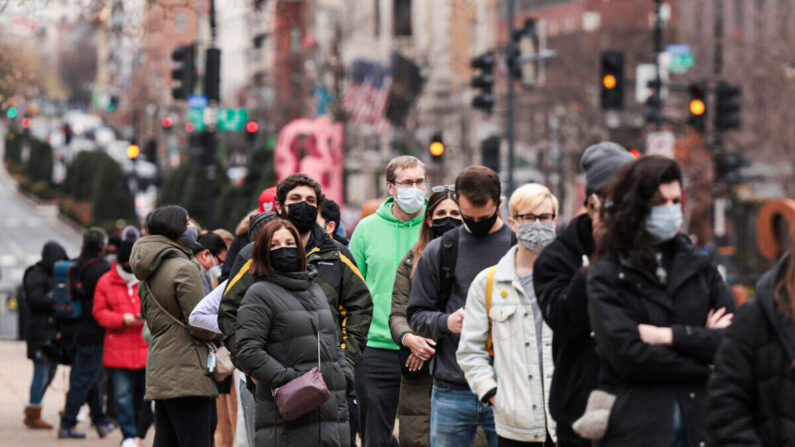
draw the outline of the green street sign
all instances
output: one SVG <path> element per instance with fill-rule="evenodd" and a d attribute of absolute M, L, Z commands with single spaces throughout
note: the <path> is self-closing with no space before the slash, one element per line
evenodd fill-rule
<path fill-rule="evenodd" d="M 244 109 L 228 109 L 222 108 L 218 110 L 218 119 L 217 123 L 219 131 L 241 131 L 244 127 L 247 121 L 247 111 Z"/>
<path fill-rule="evenodd" d="M 205 129 L 204 116 L 204 109 L 198 108 L 188 108 L 188 121 L 194 124 L 194 130 L 200 131 Z"/>
<path fill-rule="evenodd" d="M 671 56 L 669 68 L 669 72 L 674 73 L 682 74 L 687 72 L 690 68 L 694 66 L 695 62 L 693 54 L 688 53 L 686 54 L 675 54 Z"/>

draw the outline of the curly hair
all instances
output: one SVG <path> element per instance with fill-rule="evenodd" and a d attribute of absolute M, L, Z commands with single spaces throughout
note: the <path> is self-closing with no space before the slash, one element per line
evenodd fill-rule
<path fill-rule="evenodd" d="M 654 250 L 654 239 L 645 229 L 646 219 L 651 210 L 651 202 L 661 185 L 674 182 L 683 183 L 683 176 L 681 168 L 674 160 L 658 156 L 646 156 L 619 169 L 608 188 L 607 199 L 600 211 L 600 217 L 606 230 L 602 238 L 598 241 L 597 258 L 609 253 L 628 257 L 634 264 L 652 271 L 656 268 L 657 262 Z"/>

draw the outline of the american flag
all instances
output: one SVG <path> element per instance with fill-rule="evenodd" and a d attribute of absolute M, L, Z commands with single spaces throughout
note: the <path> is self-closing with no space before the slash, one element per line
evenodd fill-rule
<path fill-rule="evenodd" d="M 389 131 L 391 125 L 384 115 L 388 101 L 391 79 L 387 69 L 377 62 L 361 59 L 356 59 L 353 64 L 351 84 L 342 102 L 342 108 L 348 113 L 355 124 L 371 126 L 377 134 L 382 135 Z"/>

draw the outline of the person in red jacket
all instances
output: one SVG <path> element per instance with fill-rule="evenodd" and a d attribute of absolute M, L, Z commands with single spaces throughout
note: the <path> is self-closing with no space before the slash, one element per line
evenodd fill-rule
<path fill-rule="evenodd" d="M 95 292 L 93 310 L 93 316 L 105 330 L 103 357 L 103 366 L 107 368 L 114 392 L 119 422 L 123 436 L 122 447 L 129 447 L 139 445 L 153 421 L 151 405 L 143 400 L 145 389 L 145 370 L 148 347 L 142 336 L 141 304 L 138 294 L 138 281 L 133 274 L 129 264 L 129 257 L 135 240 L 128 239 L 121 242 L 116 260 L 109 271 L 99 279 Z"/>

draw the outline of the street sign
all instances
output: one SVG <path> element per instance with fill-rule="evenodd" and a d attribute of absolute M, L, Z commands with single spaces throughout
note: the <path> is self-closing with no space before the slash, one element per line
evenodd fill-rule
<path fill-rule="evenodd" d="M 661 131 L 657 132 L 652 132 L 648 134 L 646 144 L 646 155 L 658 155 L 673 159 L 674 157 L 674 150 L 675 138 L 673 132 L 669 131 Z"/>
<path fill-rule="evenodd" d="M 194 131 L 200 131 L 205 129 L 204 114 L 204 109 L 198 108 L 188 108 L 188 121 L 194 125 Z"/>
<path fill-rule="evenodd" d="M 692 67 L 694 66 L 695 62 L 690 45 L 686 44 L 671 44 L 666 46 L 665 52 L 670 56 L 670 63 L 668 69 L 669 73 L 676 73 L 680 74 L 685 73 Z"/>
<path fill-rule="evenodd" d="M 230 109 L 222 108 L 218 110 L 218 131 L 241 131 L 244 127 L 247 121 L 247 111 L 244 109 Z"/>
<path fill-rule="evenodd" d="M 195 94 L 189 96 L 187 102 L 189 108 L 195 108 L 200 109 L 208 107 L 208 101 L 206 96 L 202 94 Z"/>

